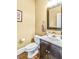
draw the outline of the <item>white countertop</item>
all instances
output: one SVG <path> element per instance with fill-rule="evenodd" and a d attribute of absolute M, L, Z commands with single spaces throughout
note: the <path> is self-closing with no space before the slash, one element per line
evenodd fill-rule
<path fill-rule="evenodd" d="M 62 40 L 61 39 L 57 39 L 52 37 L 47 37 L 49 36 L 46 35 L 39 37 L 42 38 L 40 39 L 46 41 L 52 44 L 62 47 Z"/>

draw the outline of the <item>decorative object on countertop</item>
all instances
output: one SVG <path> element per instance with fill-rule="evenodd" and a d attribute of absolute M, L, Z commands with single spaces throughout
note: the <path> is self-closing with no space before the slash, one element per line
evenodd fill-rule
<path fill-rule="evenodd" d="M 46 33 L 48 37 L 56 37 L 56 33 L 55 32 L 51 32 L 53 33 L 47 31 Z"/>
<path fill-rule="evenodd" d="M 17 22 L 22 22 L 22 14 L 23 12 L 21 10 L 17 10 Z"/>

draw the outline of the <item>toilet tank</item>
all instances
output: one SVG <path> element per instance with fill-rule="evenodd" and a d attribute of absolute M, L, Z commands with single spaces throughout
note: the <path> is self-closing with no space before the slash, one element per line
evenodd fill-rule
<path fill-rule="evenodd" d="M 41 36 L 35 35 L 34 39 L 35 43 L 39 45 L 40 44 L 40 40 Z"/>

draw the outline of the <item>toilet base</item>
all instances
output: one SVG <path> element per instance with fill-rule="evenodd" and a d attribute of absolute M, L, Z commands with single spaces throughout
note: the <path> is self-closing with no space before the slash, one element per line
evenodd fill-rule
<path fill-rule="evenodd" d="M 28 58 L 32 58 L 40 51 L 37 50 L 35 51 L 28 52 Z"/>

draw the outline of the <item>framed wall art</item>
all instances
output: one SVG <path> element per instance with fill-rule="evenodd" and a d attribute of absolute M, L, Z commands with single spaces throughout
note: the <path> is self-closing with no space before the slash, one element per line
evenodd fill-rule
<path fill-rule="evenodd" d="M 22 22 L 22 11 L 21 10 L 17 10 L 17 22 Z"/>

